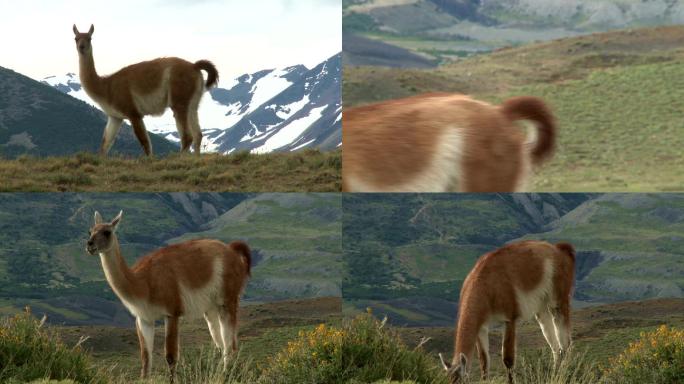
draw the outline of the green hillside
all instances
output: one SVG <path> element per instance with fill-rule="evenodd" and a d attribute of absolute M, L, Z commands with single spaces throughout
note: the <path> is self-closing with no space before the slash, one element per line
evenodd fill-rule
<path fill-rule="evenodd" d="M 684 27 L 664 27 L 597 34 L 504 50 L 471 58 L 431 70 L 406 70 L 371 67 L 345 68 L 343 94 L 346 105 L 354 105 L 426 92 L 441 91 L 471 94 L 480 99 L 496 102 L 515 95 L 535 95 L 545 99 L 557 115 L 559 123 L 559 139 L 557 152 L 552 160 L 544 165 L 532 179 L 531 190 L 549 192 L 588 191 L 684 191 L 684 160 L 678 150 L 684 143 L 684 108 L 681 103 L 684 73 L 684 57 L 680 42 L 684 37 Z"/>
<path fill-rule="evenodd" d="M 515 46 L 590 33 L 619 29 L 680 24 L 684 21 L 684 5 L 672 0 L 579 0 L 571 1 L 525 0 L 516 1 L 502 0 L 360 0 L 343 2 L 343 29 L 345 33 L 380 41 L 422 56 L 426 59 L 444 63 L 504 47 Z M 345 65 L 383 65 L 395 67 L 415 67 L 414 62 L 397 57 L 394 63 L 378 63 L 377 57 L 382 51 L 374 53 L 361 51 L 351 44 L 349 51 L 345 56 Z"/>
<path fill-rule="evenodd" d="M 551 241 L 571 241 L 579 250 L 597 252 L 598 264 L 578 283 L 576 298 L 593 301 L 608 301 L 637 300 L 654 297 L 684 297 L 684 220 L 684 196 L 677 194 L 607 194 L 595 200 L 586 203 L 554 223 L 551 230 L 523 237 L 543 239 Z"/>
<path fill-rule="evenodd" d="M 291 298 L 334 296 L 340 296 L 341 250 L 341 199 L 339 194 L 263 194 L 242 203 L 218 218 L 207 224 L 205 230 L 186 234 L 168 241 L 172 243 L 193 238 L 209 237 L 228 240 L 237 238 L 244 239 L 257 251 L 255 272 L 246 291 L 246 297 L 263 301 Z"/>
<path fill-rule="evenodd" d="M 394 324 L 444 324 L 452 322 L 461 285 L 465 277 L 480 256 L 509 242 L 524 239 L 544 239 L 554 242 L 569 241 L 578 249 L 575 301 L 582 305 L 667 297 L 684 298 L 684 244 L 681 240 L 684 232 L 684 194 L 628 194 L 584 195 L 523 194 L 509 195 L 454 195 L 404 194 L 385 198 L 378 195 L 344 195 L 343 236 L 345 269 L 343 292 L 344 301 L 353 308 L 362 309 L 369 306 L 389 315 Z"/>
<path fill-rule="evenodd" d="M 106 122 L 104 115 L 96 109 L 53 88 L 8 69 L 0 67 L 0 158 L 15 158 L 21 155 L 28 155 L 41 157 L 50 156 L 69 155 L 84 151 L 89 152 L 98 152 Z M 137 157 L 144 154 L 130 126 L 124 125 L 121 130 L 110 153 Z M 161 155 L 179 151 L 177 146 L 160 136 L 150 133 L 150 138 L 154 154 Z"/>
<path fill-rule="evenodd" d="M 104 278 L 98 256 L 87 255 L 83 246 L 96 209 L 108 220 L 120 210 L 124 209 L 124 218 L 119 231 L 122 253 L 130 264 L 149 251 L 185 238 L 210 237 L 226 241 L 242 239 L 248 242 L 254 251 L 253 277 L 244 296 L 251 301 L 268 301 L 276 299 L 339 296 L 339 195 L 331 194 L 318 195 L 276 194 L 265 195 L 173 193 L 169 194 L 4 194 L 0 196 L 0 313 L 18 312 L 28 304 L 38 313 L 47 313 L 52 322 L 75 324 L 130 324 L 130 317 L 114 295 Z M 305 275 L 314 271 L 321 276 L 317 279 L 304 279 Z"/>

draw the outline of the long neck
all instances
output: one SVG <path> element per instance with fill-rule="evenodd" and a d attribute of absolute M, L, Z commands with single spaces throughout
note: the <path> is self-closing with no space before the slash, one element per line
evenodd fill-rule
<path fill-rule="evenodd" d="M 104 93 L 103 88 L 103 82 L 101 77 L 97 73 L 94 62 L 92 47 L 88 54 L 79 54 L 79 75 L 81 83 L 84 88 L 89 95 L 101 95 Z"/>
<path fill-rule="evenodd" d="M 473 354 L 480 330 L 484 323 L 486 316 L 483 316 L 482 309 L 477 305 L 472 306 L 466 301 L 459 306 L 459 316 L 457 325 L 454 349 L 454 364 L 458 362 L 458 358 L 462 352 L 468 359 L 468 361 L 472 361 Z"/>
<path fill-rule="evenodd" d="M 112 240 L 112 246 L 106 251 L 100 253 L 101 262 L 107 281 L 115 292 L 120 298 L 130 298 L 135 297 L 139 298 L 145 293 L 140 289 L 141 285 L 135 275 L 128 266 L 121 254 L 118 240 L 115 236 Z"/>

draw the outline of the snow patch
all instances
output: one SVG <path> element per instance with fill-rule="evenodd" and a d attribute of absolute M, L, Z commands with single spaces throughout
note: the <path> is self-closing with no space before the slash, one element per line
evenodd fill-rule
<path fill-rule="evenodd" d="M 251 152 L 259 154 L 262 153 L 269 153 L 292 142 L 316 121 L 321 118 L 323 110 L 325 110 L 328 106 L 324 106 L 312 109 L 307 116 L 297 119 L 281 129 L 267 140 L 262 146 L 252 149 Z"/>
<path fill-rule="evenodd" d="M 281 106 L 276 110 L 276 116 L 283 120 L 283 121 L 288 119 L 295 114 L 310 102 L 308 95 L 304 95 L 302 99 L 299 101 L 294 102 L 290 104 Z"/>
<path fill-rule="evenodd" d="M 296 151 L 310 144 L 315 141 L 315 138 L 314 138 L 302 144 L 297 146 L 290 150 L 291 152 Z"/>

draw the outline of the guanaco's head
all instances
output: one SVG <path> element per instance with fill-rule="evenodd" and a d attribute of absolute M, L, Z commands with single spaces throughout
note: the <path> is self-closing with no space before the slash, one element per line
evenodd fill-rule
<path fill-rule="evenodd" d="M 120 211 L 118 215 L 109 223 L 104 222 L 99 212 L 95 212 L 94 218 L 95 224 L 89 231 L 89 238 L 86 247 L 87 252 L 93 255 L 109 250 L 112 246 L 115 238 L 114 234 L 121 220 L 123 211 Z"/>
<path fill-rule="evenodd" d="M 467 360 L 466 356 L 460 352 L 458 364 L 452 364 L 445 360 L 440 352 L 439 356 L 443 367 L 447 373 L 448 379 L 450 384 L 454 384 L 461 383 L 465 382 L 467 375 L 466 369 L 467 365 Z"/>
<path fill-rule="evenodd" d="M 75 35 L 75 40 L 77 49 L 80 55 L 84 55 L 90 53 L 92 49 L 91 41 L 94 30 L 94 25 L 92 25 L 87 33 L 83 33 L 79 32 L 75 24 L 73 26 L 73 31 Z"/>

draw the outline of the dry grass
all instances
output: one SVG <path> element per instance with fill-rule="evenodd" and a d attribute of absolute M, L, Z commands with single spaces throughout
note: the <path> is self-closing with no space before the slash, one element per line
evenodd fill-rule
<path fill-rule="evenodd" d="M 199 157 L 189 154 L 175 154 L 160 158 L 142 158 L 102 157 L 89 153 L 81 153 L 67 157 L 49 157 L 45 158 L 23 157 L 13 160 L 0 161 L 0 192 L 35 192 L 74 191 L 124 192 L 205 191 L 238 192 L 299 192 L 303 191 L 330 192 L 341 191 L 341 151 L 325 152 L 307 150 L 298 152 L 255 155 L 244 152 L 228 155 L 207 154 Z"/>

